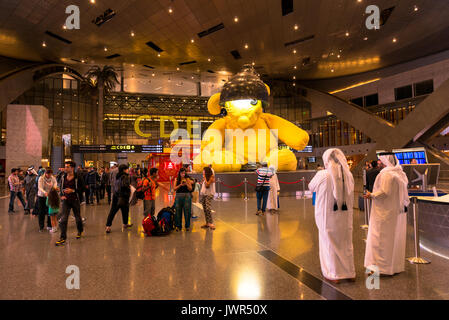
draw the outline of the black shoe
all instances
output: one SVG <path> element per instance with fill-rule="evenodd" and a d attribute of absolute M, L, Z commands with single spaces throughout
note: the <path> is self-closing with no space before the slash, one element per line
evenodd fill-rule
<path fill-rule="evenodd" d="M 78 232 L 76 236 L 76 239 L 81 239 L 81 238 L 83 234 L 83 232 Z"/>
<path fill-rule="evenodd" d="M 13 213 L 14 215 L 14 211 L 9 210 L 8 213 L 12 215 Z"/>
<path fill-rule="evenodd" d="M 185 228 L 185 231 L 188 232 L 190 231 L 190 228 Z"/>
<path fill-rule="evenodd" d="M 55 244 L 56 246 L 60 246 L 65 244 L 66 240 L 65 239 L 62 239 L 58 240 Z"/>
<path fill-rule="evenodd" d="M 24 213 L 24 215 L 29 215 L 30 213 L 29 209 L 28 211 L 27 209 Z"/>

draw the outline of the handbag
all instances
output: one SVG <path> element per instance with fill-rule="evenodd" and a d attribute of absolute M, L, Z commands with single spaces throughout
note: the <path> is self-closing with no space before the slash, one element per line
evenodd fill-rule
<path fill-rule="evenodd" d="M 263 191 L 263 187 L 265 180 L 266 182 L 267 175 L 264 176 L 264 177 L 261 185 L 257 185 L 255 189 L 256 192 L 261 192 Z"/>

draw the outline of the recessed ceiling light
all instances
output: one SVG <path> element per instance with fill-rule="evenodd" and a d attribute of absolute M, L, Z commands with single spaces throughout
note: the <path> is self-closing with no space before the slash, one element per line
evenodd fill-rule
<path fill-rule="evenodd" d="M 252 62 L 252 65 L 255 66 L 255 62 Z"/>
<path fill-rule="evenodd" d="M 161 57 L 161 55 L 162 54 L 158 53 L 158 57 Z"/>
<path fill-rule="evenodd" d="M 90 0 L 90 3 L 94 4 L 95 2 L 95 0 Z"/>
<path fill-rule="evenodd" d="M 294 30 L 298 30 L 299 28 L 299 27 L 296 23 L 294 26 Z"/>
<path fill-rule="evenodd" d="M 193 75 L 191 78 L 192 79 L 194 79 Z"/>
<path fill-rule="evenodd" d="M 414 9 L 415 12 L 419 10 L 419 9 L 415 4 Z"/>
<path fill-rule="evenodd" d="M 332 74 L 334 71 L 334 69 L 331 69 Z"/>
<path fill-rule="evenodd" d="M 64 24 L 62 28 L 65 30 L 67 29 L 67 26 Z"/>
<path fill-rule="evenodd" d="M 234 18 L 234 22 L 236 22 L 236 24 L 239 20 L 239 19 L 236 15 Z"/>
<path fill-rule="evenodd" d="M 83 59 L 80 61 L 83 63 L 85 63 L 85 60 Z"/>
<path fill-rule="evenodd" d="M 135 35 L 135 34 L 132 30 L 131 32 L 131 36 L 134 37 Z"/>
<path fill-rule="evenodd" d="M 392 41 L 394 42 L 392 43 L 394 43 L 398 42 L 397 41 L 396 37 L 395 39 L 394 37 Z"/>
<path fill-rule="evenodd" d="M 210 60 L 212 59 L 208 58 L 208 62 L 212 61 Z"/>
<path fill-rule="evenodd" d="M 249 48 L 248 44 L 245 44 L 245 49 L 248 49 Z"/>
<path fill-rule="evenodd" d="M 364 39 L 364 41 L 368 40 L 368 37 L 364 37 L 363 41 Z"/>
<path fill-rule="evenodd" d="M 131 64 L 131 67 L 134 67 L 134 64 Z"/>
<path fill-rule="evenodd" d="M 107 47 L 104 47 L 104 51 L 108 51 Z"/>
<path fill-rule="evenodd" d="M 153 72 L 152 74 L 153 78 L 155 75 Z"/>
<path fill-rule="evenodd" d="M 337 54 L 337 58 L 340 58 L 342 56 L 338 55 Z"/>
<path fill-rule="evenodd" d="M 294 69 L 297 69 L 297 66 L 294 66 Z"/>
<path fill-rule="evenodd" d="M 361 3 L 363 1 L 361 0 L 357 0 L 357 2 Z"/>
<path fill-rule="evenodd" d="M 296 76 L 293 76 L 293 80 L 297 79 L 296 78 Z"/>
<path fill-rule="evenodd" d="M 46 44 L 44 40 L 42 43 L 43 48 L 44 47 L 46 47 Z"/>
<path fill-rule="evenodd" d="M 177 71 L 181 70 L 179 69 L 181 68 L 177 67 Z"/>
<path fill-rule="evenodd" d="M 295 55 L 297 53 L 296 49 L 294 49 L 293 52 Z"/>
<path fill-rule="evenodd" d="M 194 43 L 194 39 L 191 39 L 191 43 Z"/>
<path fill-rule="evenodd" d="M 169 8 L 168 12 L 171 14 L 172 12 L 173 14 L 173 12 L 172 8 Z"/>
<path fill-rule="evenodd" d="M 349 36 L 349 32 L 346 32 L 345 35 L 346 36 L 348 37 Z"/>

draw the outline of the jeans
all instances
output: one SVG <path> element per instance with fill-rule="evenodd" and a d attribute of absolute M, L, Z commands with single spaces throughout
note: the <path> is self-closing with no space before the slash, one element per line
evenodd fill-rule
<path fill-rule="evenodd" d="M 263 186 L 262 189 L 262 191 L 258 191 L 256 197 L 257 195 L 257 208 L 258 212 L 260 210 L 265 213 L 266 209 L 268 196 L 270 188 L 269 186 Z M 262 208 L 261 205 L 261 200 L 262 202 Z"/>
<path fill-rule="evenodd" d="M 89 184 L 89 191 L 90 189 L 89 196 L 89 200 L 88 202 L 92 204 L 94 203 L 94 193 L 97 201 L 98 204 L 100 200 L 100 192 L 99 188 L 96 187 L 96 184 Z"/>
<path fill-rule="evenodd" d="M 48 207 L 46 204 L 46 197 L 38 197 L 38 204 L 39 208 L 38 217 L 39 227 L 42 231 L 44 228 L 45 217 L 47 217 L 47 227 L 52 227 L 50 217 L 48 214 Z"/>
<path fill-rule="evenodd" d="M 121 208 L 123 225 L 127 225 L 128 223 L 129 209 L 129 204 L 120 207 L 118 204 L 118 198 L 116 195 L 112 195 L 112 203 L 109 214 L 107 220 L 106 226 L 111 228 L 114 217 L 120 208 Z"/>
<path fill-rule="evenodd" d="M 61 239 L 66 239 L 67 237 L 67 230 L 68 218 L 70 213 L 70 209 L 72 209 L 76 222 L 77 229 L 79 233 L 83 232 L 83 224 L 82 219 L 80 213 L 80 203 L 78 199 L 74 200 L 73 199 L 69 200 L 66 200 L 62 201 L 62 211 L 60 215 L 60 219 L 59 226 L 61 230 Z"/>
<path fill-rule="evenodd" d="M 191 204 L 192 198 L 190 193 L 177 193 L 175 199 L 175 206 L 176 210 L 175 217 L 175 227 L 179 228 L 180 230 L 182 227 L 182 213 L 184 212 L 185 225 L 185 229 L 190 228 L 191 210 Z"/>
<path fill-rule="evenodd" d="M 17 196 L 21 202 L 25 210 L 26 204 L 24 200 L 23 195 L 21 191 L 16 192 L 12 191 L 10 191 L 10 196 L 9 211 L 14 211 L 14 205 L 15 197 Z"/>
<path fill-rule="evenodd" d="M 145 218 L 146 217 L 150 214 L 152 216 L 156 215 L 155 214 L 155 200 L 143 200 L 143 204 L 144 210 L 143 214 Z"/>

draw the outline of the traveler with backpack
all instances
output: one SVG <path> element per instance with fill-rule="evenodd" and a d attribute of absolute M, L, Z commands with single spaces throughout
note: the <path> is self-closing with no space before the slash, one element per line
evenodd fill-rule
<path fill-rule="evenodd" d="M 30 166 L 27 171 L 27 175 L 25 178 L 25 190 L 26 200 L 25 215 L 29 215 L 34 208 L 35 207 L 36 193 L 37 193 L 36 188 L 36 180 L 37 174 L 33 166 Z"/>
<path fill-rule="evenodd" d="M 66 242 L 68 218 L 72 208 L 75 219 L 78 233 L 77 232 L 76 240 L 80 239 L 84 231 L 82 217 L 81 219 L 80 208 L 79 191 L 84 188 L 84 183 L 74 171 L 76 164 L 71 161 L 65 162 L 65 173 L 61 180 L 60 188 L 62 204 L 61 216 L 59 224 L 61 232 L 60 240 L 56 241 L 56 246 L 62 245 Z"/>
<path fill-rule="evenodd" d="M 139 199 L 141 196 L 138 194 L 142 193 L 144 194 L 143 201 L 144 212 L 143 213 L 144 217 L 147 217 L 150 213 L 151 217 L 155 215 L 155 206 L 156 190 L 158 187 L 157 179 L 158 179 L 158 168 L 150 168 L 150 176 L 143 179 L 138 187 L 137 195 Z"/>
<path fill-rule="evenodd" d="M 128 224 L 129 208 L 129 201 L 131 194 L 130 178 L 128 173 L 129 169 L 127 165 L 123 164 L 119 166 L 118 173 L 115 178 L 113 189 L 112 205 L 107 219 L 106 228 L 106 233 L 110 233 L 113 220 L 118 210 L 121 210 L 122 214 L 123 230 L 130 228 L 133 224 Z"/>
<path fill-rule="evenodd" d="M 203 180 L 201 190 L 200 192 L 201 202 L 204 211 L 206 222 L 207 223 L 200 228 L 215 230 L 211 213 L 211 201 L 213 200 L 215 193 L 215 178 L 212 171 L 210 167 L 205 167 L 203 170 Z"/>
<path fill-rule="evenodd" d="M 193 190 L 193 181 L 187 174 L 185 168 L 180 168 L 176 181 L 174 190 L 176 191 L 175 202 L 176 213 L 175 216 L 175 226 L 178 233 L 182 228 L 182 215 L 184 212 L 185 226 L 185 230 L 190 232 L 191 208 L 191 204 L 192 200 L 191 193 Z"/>

